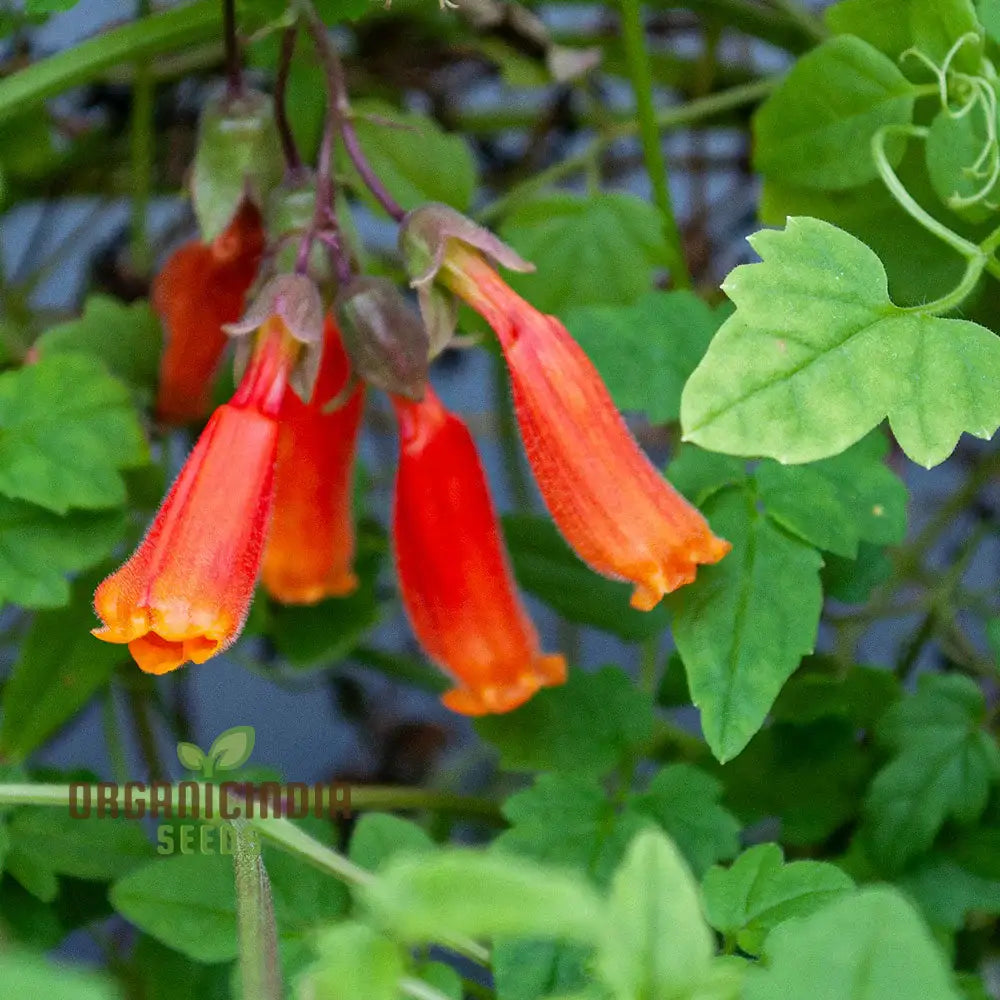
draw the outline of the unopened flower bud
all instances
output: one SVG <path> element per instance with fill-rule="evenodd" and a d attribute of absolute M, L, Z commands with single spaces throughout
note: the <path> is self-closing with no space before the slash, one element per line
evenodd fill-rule
<path fill-rule="evenodd" d="M 237 96 L 226 94 L 217 97 L 206 104 L 201 117 L 191 182 L 193 205 L 204 242 L 211 242 L 228 226 L 244 198 L 249 198 L 261 209 L 269 192 L 280 180 L 283 169 L 271 98 L 259 91 L 247 90 Z"/>
<path fill-rule="evenodd" d="M 356 374 L 370 384 L 387 392 L 416 401 L 422 399 L 426 388 L 430 347 L 427 331 L 419 318 L 408 305 L 397 287 L 385 277 L 360 276 L 343 288 L 337 297 L 336 310 L 346 349 Z"/>

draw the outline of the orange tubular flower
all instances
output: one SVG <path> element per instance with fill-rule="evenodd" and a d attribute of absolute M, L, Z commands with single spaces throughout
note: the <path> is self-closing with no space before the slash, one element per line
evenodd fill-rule
<path fill-rule="evenodd" d="M 310 404 L 303 403 L 295 392 L 287 393 L 282 405 L 273 517 L 262 568 L 262 584 L 273 597 L 285 603 L 310 604 L 327 597 L 344 596 L 355 590 L 358 581 L 352 570 L 355 543 L 352 516 L 352 471 L 364 400 L 364 389 L 360 382 L 344 402 L 328 413 L 323 410 L 345 387 L 351 372 L 338 328 L 329 317 L 325 324 L 322 362 Z"/>
<path fill-rule="evenodd" d="M 444 281 L 487 321 L 497 334 L 510 371 L 518 422 L 532 469 L 552 518 L 579 557 L 604 576 L 635 582 L 631 606 L 650 611 L 666 593 L 695 580 L 697 565 L 718 562 L 731 548 L 729 543 L 714 536 L 702 515 L 673 489 L 648 460 L 629 431 L 592 363 L 557 318 L 541 314 L 512 290 L 480 255 L 452 242 L 446 255 Z"/>
<path fill-rule="evenodd" d="M 173 253 L 154 282 L 151 300 L 166 330 L 166 349 L 162 359 L 157 407 L 157 415 L 166 422 L 183 423 L 198 419 L 207 411 L 209 386 L 226 343 L 222 325 L 234 322 L 242 315 L 245 295 L 257 272 L 264 244 L 262 215 L 251 201 L 245 199 L 226 231 L 209 244 L 191 241 Z"/>
<path fill-rule="evenodd" d="M 126 644 L 142 671 L 161 675 L 189 661 L 201 663 L 231 644 L 240 632 L 253 595 L 271 509 L 280 412 L 290 370 L 298 349 L 281 319 L 272 316 L 261 328 L 255 352 L 233 398 L 214 412 L 136 552 L 119 570 L 102 582 L 95 593 L 95 610 L 105 625 L 93 631 L 103 641 Z"/>
<path fill-rule="evenodd" d="M 393 527 L 398 574 L 403 601 L 415 635 L 430 657 L 459 684 L 443 696 L 444 705 L 467 716 L 506 712 L 524 703 L 541 687 L 565 682 L 566 666 L 563 656 L 541 654 L 537 634 L 517 595 L 482 471 L 471 436 L 463 421 L 446 411 L 429 385 L 422 402 L 392 397 L 400 424 L 400 458 L 394 502 Z"/>

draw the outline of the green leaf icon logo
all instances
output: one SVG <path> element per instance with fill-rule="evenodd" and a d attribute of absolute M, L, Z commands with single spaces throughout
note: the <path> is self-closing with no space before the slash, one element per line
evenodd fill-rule
<path fill-rule="evenodd" d="M 255 730 L 250 726 L 238 726 L 229 729 L 220 734 L 213 743 L 208 753 L 209 758 L 212 764 L 213 770 L 233 770 L 239 768 L 250 758 L 255 742 Z"/>
<path fill-rule="evenodd" d="M 180 742 L 177 746 L 177 756 L 182 766 L 190 771 L 200 771 L 205 761 L 205 754 L 197 745 L 187 742 Z"/>

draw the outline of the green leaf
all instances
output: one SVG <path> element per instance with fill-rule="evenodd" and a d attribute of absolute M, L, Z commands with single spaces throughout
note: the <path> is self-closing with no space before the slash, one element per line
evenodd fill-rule
<path fill-rule="evenodd" d="M 950 816 L 964 825 L 976 821 L 985 809 L 991 786 L 1000 776 L 1000 750 L 991 734 L 981 728 L 987 711 L 982 693 L 973 680 L 957 675 L 921 675 L 916 693 L 888 709 L 880 727 L 880 736 L 897 751 L 891 761 L 875 776 L 865 804 L 865 842 L 873 859 L 892 872 L 902 868 L 908 861 L 929 849 L 939 829 Z"/>
<path fill-rule="evenodd" d="M 207 754 L 212 763 L 214 769 L 226 771 L 236 770 L 248 761 L 252 753 L 255 741 L 255 732 L 253 727 L 244 725 L 230 728 L 221 733 L 213 742 Z"/>
<path fill-rule="evenodd" d="M 783 689 L 772 709 L 772 716 L 775 720 L 802 725 L 833 716 L 845 717 L 862 729 L 869 730 L 901 695 L 901 683 L 890 670 L 855 664 L 845 675 L 839 663 L 823 656 L 816 656 L 804 662 L 802 667 Z"/>
<path fill-rule="evenodd" d="M 892 562 L 883 548 L 861 542 L 856 560 L 850 560 L 831 555 L 825 557 L 825 564 L 821 576 L 824 592 L 830 597 L 848 604 L 863 604 L 869 599 L 874 588 L 889 580 L 893 572 Z"/>
<path fill-rule="evenodd" d="M 142 934 L 132 955 L 132 970 L 142 988 L 142 1000 L 190 1000 L 191 996 L 201 1000 L 230 1000 L 229 969 L 224 965 L 206 965 L 192 960 L 164 946 L 151 937 Z"/>
<path fill-rule="evenodd" d="M 632 642 L 662 634 L 668 628 L 668 615 L 661 605 L 649 612 L 639 612 L 630 606 L 631 585 L 605 579 L 588 568 L 568 546 L 549 518 L 530 515 L 507 515 L 502 518 L 504 533 L 518 583 L 523 589 L 555 609 L 565 620 L 592 627 Z"/>
<path fill-rule="evenodd" d="M 349 852 L 350 859 L 366 870 L 376 871 L 398 856 L 407 853 L 425 853 L 434 849 L 434 843 L 425 831 L 414 822 L 387 813 L 365 813 L 358 822 L 351 837 Z"/>
<path fill-rule="evenodd" d="M 94 512 L 72 511 L 63 517 L 37 506 L 0 497 L 0 605 L 11 602 L 30 608 L 55 608 L 69 603 L 71 592 L 65 575 L 92 566 L 109 555 L 121 539 L 125 525 L 123 513 L 119 510 Z M 95 618 L 90 619 L 90 628 L 98 624 Z"/>
<path fill-rule="evenodd" d="M 702 712 L 702 730 L 715 756 L 723 762 L 738 754 L 762 724 L 778 692 L 806 654 L 814 648 L 822 600 L 818 573 L 822 562 L 817 551 L 788 536 L 756 510 L 749 495 L 741 490 L 727 490 L 711 498 L 704 508 L 714 531 L 734 544 L 731 553 L 717 565 L 701 568 L 696 583 L 683 588 L 670 598 L 675 642 L 686 669 L 693 702 Z"/>
<path fill-rule="evenodd" d="M 652 723 L 652 707 L 649 699 L 635 688 L 627 676 L 619 668 L 605 667 L 592 674 L 571 668 L 566 685 L 541 690 L 525 705 L 507 714 L 478 718 L 474 726 L 481 737 L 499 748 L 502 767 L 509 770 L 569 770 L 581 775 L 600 775 L 615 766 L 625 751 L 648 738 Z"/>
<path fill-rule="evenodd" d="M 634 839 L 612 882 L 606 931 L 599 947 L 596 961 L 598 973 L 617 998 L 655 997 L 661 1000 L 684 999 L 706 977 L 715 950 L 713 936 L 702 915 L 697 884 L 675 846 L 661 832 L 645 831 Z"/>
<path fill-rule="evenodd" d="M 554 996 L 577 996 L 593 980 L 586 967 L 589 950 L 579 945 L 568 945 L 546 940 L 500 940 L 492 950 L 492 967 L 498 1000 L 540 1000 Z"/>
<path fill-rule="evenodd" d="M 790 845 L 813 845 L 822 843 L 857 816 L 872 769 L 869 753 L 858 744 L 858 723 L 843 718 L 827 717 L 807 725 L 777 723 L 761 731 L 735 760 L 721 770 L 726 789 L 726 801 L 747 825 L 773 816 L 781 820 L 781 841 Z"/>
<path fill-rule="evenodd" d="M 405 210 L 413 209 L 426 202 L 444 202 L 464 212 L 469 209 L 477 183 L 476 168 L 469 146 L 461 135 L 444 132 L 433 120 L 421 114 L 399 110 L 381 101 L 362 99 L 353 102 L 354 122 L 360 143 L 375 173 Z M 365 188 L 345 153 L 340 151 L 341 168 L 353 179 L 353 186 L 373 208 L 377 204 Z"/>
<path fill-rule="evenodd" d="M 6 950 L 0 956 L 0 995 L 6 1000 L 20 1000 L 28 998 L 43 998 L 47 1000 L 117 1000 L 121 995 L 117 988 L 104 976 L 50 960 L 40 955 Z"/>
<path fill-rule="evenodd" d="M 814 1000 L 948 1000 L 959 1000 L 951 982 L 951 975 L 934 940 L 904 898 L 892 888 L 876 887 L 842 898 L 811 915 L 782 925 L 767 938 L 766 965 L 749 974 L 744 1000 L 799 1000 L 807 996 Z"/>
<path fill-rule="evenodd" d="M 949 854 L 934 852 L 921 860 L 898 879 L 899 886 L 915 900 L 929 924 L 954 932 L 961 930 L 972 913 L 995 915 L 1000 914 L 1000 879 L 987 877 L 970 870 Z"/>
<path fill-rule="evenodd" d="M 25 0 L 25 13 L 29 16 L 36 16 L 62 12 L 69 10 L 76 6 L 79 0 Z"/>
<path fill-rule="evenodd" d="M 890 302 L 882 263 L 864 244 L 833 226 L 811 218 L 793 218 L 784 231 L 761 231 L 751 240 L 764 262 L 735 268 L 723 286 L 738 307 L 713 340 L 707 354 L 685 387 L 680 414 L 686 438 L 708 448 L 734 454 L 767 456 L 782 462 L 806 462 L 838 454 L 874 428 L 886 415 L 901 447 L 913 460 L 930 468 L 950 455 L 963 431 L 988 439 L 1000 424 L 1000 341 L 993 333 L 971 322 L 906 312 Z"/>
<path fill-rule="evenodd" d="M 144 391 L 144 399 L 150 399 L 157 384 L 162 335 L 158 320 L 147 302 L 143 301 L 127 305 L 119 300 L 96 294 L 87 298 L 80 318 L 49 328 L 36 342 L 35 346 L 42 358 L 69 353 L 85 354 L 102 362 L 109 372 L 130 386 Z"/>
<path fill-rule="evenodd" d="M 788 919 L 809 915 L 855 887 L 852 880 L 835 865 L 817 861 L 796 861 L 785 864 L 782 850 L 776 843 L 756 845 L 741 854 L 729 869 L 714 867 L 704 876 L 703 887 L 706 913 L 710 924 L 747 954 L 759 955 L 769 932 Z"/>
<path fill-rule="evenodd" d="M 122 877 L 152 856 L 152 847 L 139 822 L 122 818 L 99 817 L 75 818 L 67 811 L 43 807 L 27 807 L 18 810 L 9 820 L 8 827 L 12 850 L 30 857 L 37 865 L 54 873 L 87 880 L 108 881 Z"/>
<path fill-rule="evenodd" d="M 230 858 L 211 854 L 180 854 L 145 865 L 133 871 L 111 887 L 110 898 L 115 910 L 139 928 L 169 947 L 200 962 L 222 962 L 234 959 L 237 954 L 234 878 Z"/>
<path fill-rule="evenodd" d="M 140 466 L 149 459 L 144 438 L 124 385 L 111 378 L 97 360 L 74 354 L 50 357 L 32 365 L 0 375 L 0 493 L 65 514 L 70 507 L 101 508 L 122 505 L 127 495 L 119 470 Z"/>
<path fill-rule="evenodd" d="M 349 921 L 324 932 L 317 942 L 318 960 L 307 975 L 309 984 L 308 995 L 316 1000 L 356 1000 L 361 997 L 372 1000 L 396 1000 L 400 996 L 399 981 L 405 973 L 404 956 L 397 945 L 363 924 Z"/>
<path fill-rule="evenodd" d="M 70 605 L 64 609 L 39 613 L 34 617 L 10 676 L 3 689 L 0 718 L 0 754 L 9 759 L 23 759 L 40 746 L 107 684 L 116 666 L 129 657 L 122 647 L 95 641 L 88 631 L 96 624 L 92 604 L 94 587 L 99 578 L 89 575 L 75 582 Z"/>
<path fill-rule="evenodd" d="M 684 444 L 671 462 L 667 470 L 667 477 L 684 496 L 700 508 L 715 493 L 727 486 L 744 484 L 749 478 L 746 461 Z"/>
<path fill-rule="evenodd" d="M 586 943 L 595 941 L 600 934 L 603 912 L 601 901 L 583 880 L 559 870 L 546 868 L 513 855 L 452 849 L 395 860 L 382 870 L 378 879 L 358 891 L 359 898 L 381 924 L 403 941 L 448 943 L 458 937 L 534 936 Z"/>
<path fill-rule="evenodd" d="M 977 0 L 977 15 L 986 32 L 987 37 L 995 43 L 1000 43 L 1000 0 Z"/>
<path fill-rule="evenodd" d="M 984 114 L 989 114 L 978 104 L 960 118 L 951 113 L 950 109 L 942 109 L 932 121 L 925 142 L 928 173 L 934 189 L 940 200 L 952 210 L 971 222 L 982 222 L 994 214 L 989 205 L 997 202 L 998 180 L 989 183 L 992 164 L 990 156 L 981 164 L 981 154 L 989 141 Z M 962 204 L 973 198 L 973 204 Z"/>
<path fill-rule="evenodd" d="M 271 97 L 249 89 L 239 98 L 223 97 L 210 102 L 203 108 L 191 178 L 192 201 L 203 241 L 212 242 L 225 231 L 247 194 L 259 205 L 265 204 L 268 194 L 281 181 L 283 166 Z"/>
<path fill-rule="evenodd" d="M 874 179 L 878 174 L 871 152 L 872 137 L 884 126 L 911 122 L 916 91 L 893 61 L 859 38 L 845 36 L 827 40 L 799 60 L 779 87 L 760 108 L 754 119 L 754 166 L 761 174 L 790 184 L 833 190 L 855 187 Z M 887 155 L 894 164 L 901 158 L 905 143 L 899 140 L 887 143 Z"/>
<path fill-rule="evenodd" d="M 599 885 L 605 885 L 621 858 L 630 839 L 650 819 L 636 811 L 619 812 L 596 780 L 563 773 L 539 775 L 532 786 L 511 796 L 503 805 L 503 814 L 512 825 L 494 840 L 496 849 L 526 856 L 547 864 L 577 869 Z M 717 801 L 701 799 L 693 808 L 719 809 Z"/>
<path fill-rule="evenodd" d="M 656 822 L 678 847 L 696 875 L 700 876 L 714 863 L 735 856 L 739 848 L 740 823 L 720 802 L 723 790 L 721 782 L 693 765 L 680 763 L 665 766 L 653 777 L 645 792 L 634 795 L 628 801 L 629 809 Z"/>
<path fill-rule="evenodd" d="M 916 47 L 941 67 L 955 40 L 967 33 L 980 34 L 979 26 L 971 0 L 843 0 L 826 10 L 826 22 L 834 33 L 857 35 L 877 48 L 897 62 L 906 50 Z M 965 45 L 957 51 L 952 67 L 968 73 L 979 72 L 983 44 L 979 42 Z M 917 69 L 921 66 L 914 58 L 903 63 L 907 68 Z"/>
<path fill-rule="evenodd" d="M 686 291 L 656 292 L 647 293 L 629 306 L 595 306 L 573 309 L 565 315 L 566 326 L 596 366 L 619 409 L 642 412 L 654 425 L 678 419 L 681 393 L 684 384 L 703 356 L 713 335 L 723 319 L 720 309 L 713 309 L 695 294 Z"/>
<path fill-rule="evenodd" d="M 665 252 L 659 215 L 651 203 L 626 194 L 602 194 L 584 198 L 567 194 L 556 194 L 526 202 L 505 220 L 500 235 L 538 268 L 534 274 L 507 275 L 510 284 L 544 313 L 562 313 L 572 307 L 595 305 L 629 305 L 650 289 L 653 269 L 663 265 Z"/>

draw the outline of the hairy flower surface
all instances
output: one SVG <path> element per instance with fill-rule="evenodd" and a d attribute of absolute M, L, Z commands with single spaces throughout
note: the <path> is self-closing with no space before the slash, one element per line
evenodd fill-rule
<path fill-rule="evenodd" d="M 274 508 L 262 569 L 262 584 L 273 597 L 285 603 L 311 604 L 328 597 L 343 596 L 355 590 L 358 581 L 352 569 L 355 547 L 352 511 L 352 474 L 364 402 L 364 386 L 360 383 L 342 399 L 338 399 L 347 386 L 351 371 L 338 328 L 331 319 L 326 319 L 322 362 L 310 402 L 304 403 L 295 392 L 286 393 L 280 416 Z"/>
<path fill-rule="evenodd" d="M 480 255 L 452 242 L 446 255 L 444 279 L 496 332 L 510 372 L 518 423 L 532 470 L 551 516 L 575 552 L 599 574 L 635 583 L 631 604 L 639 610 L 651 610 L 665 594 L 694 581 L 698 565 L 718 562 L 731 548 L 729 543 L 715 536 L 702 514 L 677 493 L 649 461 L 626 426 L 593 364 L 557 318 L 542 314 L 512 290 Z"/>
<path fill-rule="evenodd" d="M 157 404 L 157 415 L 167 423 L 184 423 L 202 418 L 209 408 L 209 389 L 227 340 L 222 326 L 240 319 L 246 294 L 256 275 L 264 244 L 263 224 L 260 212 L 251 201 L 245 200 L 227 229 L 210 244 L 192 241 L 178 248 L 167 261 L 153 285 L 152 302 L 165 328 L 166 342 L 161 365 Z"/>
<path fill-rule="evenodd" d="M 542 654 L 535 629 L 519 599 L 474 443 L 464 422 L 444 408 L 429 385 L 421 402 L 392 397 L 400 425 L 400 456 L 393 511 L 393 534 L 402 599 L 414 632 L 428 656 L 458 684 L 443 696 L 445 706 L 467 715 L 507 712 L 523 703 L 541 687 L 563 683 L 567 674 L 563 656 Z"/>
<path fill-rule="evenodd" d="M 231 644 L 238 636 L 249 608 L 259 570 L 272 505 L 279 419 L 289 374 L 299 347 L 276 316 L 264 322 L 252 356 L 233 399 L 215 410 L 135 553 L 123 566 L 99 585 L 95 594 L 94 608 L 104 624 L 93 633 L 103 641 L 126 644 L 142 671 L 161 675 L 189 661 L 201 663 Z"/>

